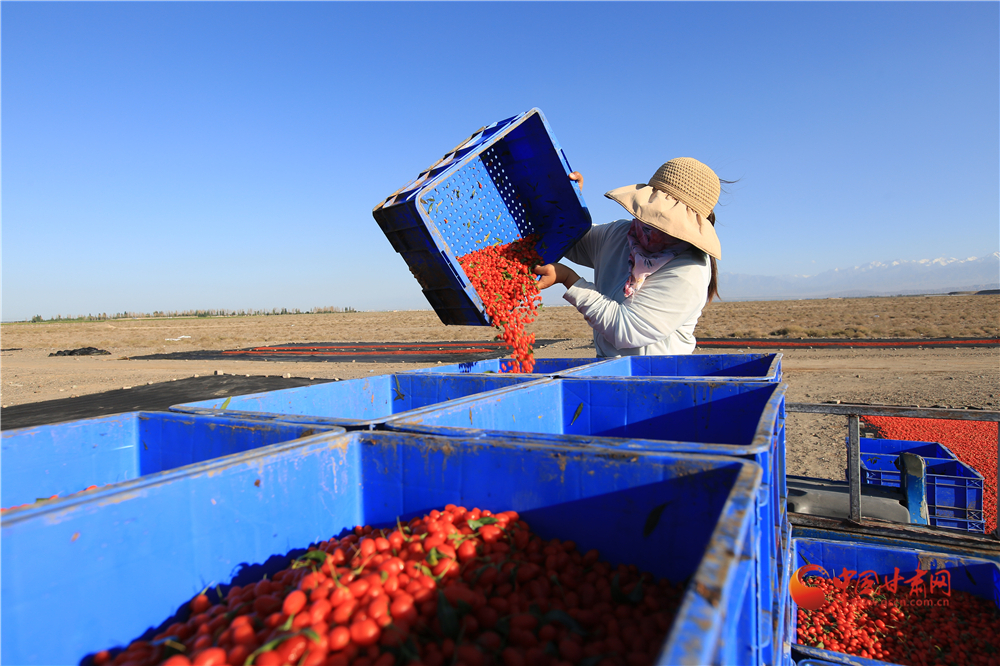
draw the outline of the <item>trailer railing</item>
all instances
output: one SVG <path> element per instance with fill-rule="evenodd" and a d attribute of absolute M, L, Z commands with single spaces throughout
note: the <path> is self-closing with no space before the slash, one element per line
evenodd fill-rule
<path fill-rule="evenodd" d="M 862 521 L 861 507 L 860 438 L 860 416 L 882 416 L 893 417 L 995 422 L 1000 423 L 1000 411 L 968 409 L 926 408 L 899 406 L 831 403 L 786 403 L 786 412 L 806 413 L 847 416 L 848 422 L 848 456 L 847 465 L 850 500 L 850 522 L 860 526 Z M 997 455 L 997 484 L 1000 488 L 1000 428 L 998 428 Z M 1000 526 L 993 533 L 993 538 L 1000 541 Z"/>

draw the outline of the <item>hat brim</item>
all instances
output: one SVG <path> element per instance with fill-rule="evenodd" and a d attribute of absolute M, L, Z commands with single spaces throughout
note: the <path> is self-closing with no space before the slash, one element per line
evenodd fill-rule
<path fill-rule="evenodd" d="M 705 252 L 716 259 L 721 259 L 721 244 L 713 226 L 709 220 L 663 191 L 644 184 L 636 184 L 615 189 L 605 193 L 606 197 L 618 203 L 638 220 L 671 236 L 687 242 Z"/>

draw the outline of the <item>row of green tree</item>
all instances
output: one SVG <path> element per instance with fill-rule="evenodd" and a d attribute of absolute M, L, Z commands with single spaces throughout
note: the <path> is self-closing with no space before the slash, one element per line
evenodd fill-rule
<path fill-rule="evenodd" d="M 298 308 L 274 308 L 270 310 L 258 309 L 222 309 L 171 311 L 155 311 L 151 313 L 130 312 L 89 314 L 85 315 L 66 316 L 60 315 L 46 319 L 39 315 L 33 316 L 30 321 L 34 323 L 48 321 L 81 322 L 129 319 L 164 318 L 195 317 L 229 317 L 268 316 L 335 313 L 350 313 L 358 311 L 351 307 L 325 306 L 327 307 L 315 307 L 307 311 L 303 311 Z"/>

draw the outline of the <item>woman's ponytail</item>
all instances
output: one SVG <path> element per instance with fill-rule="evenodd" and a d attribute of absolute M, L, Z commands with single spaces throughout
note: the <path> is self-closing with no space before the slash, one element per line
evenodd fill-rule
<path fill-rule="evenodd" d="M 709 256 L 711 273 L 710 281 L 708 286 L 707 299 L 708 304 L 712 302 L 714 298 L 720 298 L 718 291 L 718 275 L 717 260 L 713 257 Z M 709 215 L 707 219 L 711 222 L 714 228 L 716 219 L 714 209 Z"/>

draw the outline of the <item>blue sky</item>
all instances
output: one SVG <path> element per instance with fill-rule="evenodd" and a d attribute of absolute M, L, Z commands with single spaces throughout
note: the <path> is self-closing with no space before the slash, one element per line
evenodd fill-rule
<path fill-rule="evenodd" d="M 2 136 L 2 320 L 121 311 L 349 306 L 365 310 L 429 308 L 418 285 L 371 217 L 371 209 L 479 127 L 536 107 L 543 111 L 573 167 L 585 175 L 584 195 L 596 224 L 624 216 L 604 191 L 647 180 L 662 162 L 677 156 L 695 156 L 730 181 L 717 209 L 723 273 L 806 274 L 877 261 L 983 256 L 1000 250 L 1000 4 L 993 2 L 422 3 L 4 2 L 0 5 Z M 561 304 L 560 292 L 549 290 L 546 303 Z"/>

